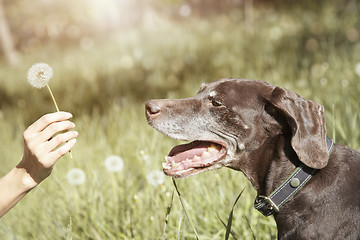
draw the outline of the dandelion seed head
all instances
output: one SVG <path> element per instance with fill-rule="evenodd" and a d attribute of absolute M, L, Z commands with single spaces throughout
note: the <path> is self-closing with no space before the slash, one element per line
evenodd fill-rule
<path fill-rule="evenodd" d="M 80 185 L 84 183 L 86 179 L 86 177 L 85 172 L 81 169 L 77 168 L 73 168 L 68 171 L 67 176 L 68 182 L 73 185 Z"/>
<path fill-rule="evenodd" d="M 162 171 L 158 170 L 153 170 L 155 171 L 151 171 L 147 176 L 147 181 L 152 185 L 155 187 L 164 183 L 165 177 L 164 173 Z"/>
<path fill-rule="evenodd" d="M 27 77 L 29 83 L 34 87 L 39 89 L 44 87 L 47 85 L 53 74 L 52 68 L 47 64 L 45 63 L 36 63 L 29 69 Z"/>
<path fill-rule="evenodd" d="M 123 159 L 119 156 L 112 155 L 108 157 L 107 157 L 104 162 L 106 169 L 110 172 L 117 172 L 122 170 L 124 166 L 124 164 Z"/>

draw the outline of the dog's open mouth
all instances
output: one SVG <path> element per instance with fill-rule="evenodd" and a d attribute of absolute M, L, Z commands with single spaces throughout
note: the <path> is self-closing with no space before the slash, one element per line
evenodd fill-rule
<path fill-rule="evenodd" d="M 227 152 L 226 148 L 222 145 L 214 142 L 206 141 L 193 141 L 193 142 L 176 146 L 171 150 L 168 156 L 166 156 L 166 161 L 163 165 L 163 169 L 166 175 L 174 177 L 184 177 L 208 170 L 216 163 L 220 160 L 225 156 Z"/>

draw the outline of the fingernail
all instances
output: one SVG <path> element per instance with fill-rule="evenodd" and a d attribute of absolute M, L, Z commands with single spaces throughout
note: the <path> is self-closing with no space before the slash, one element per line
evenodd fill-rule
<path fill-rule="evenodd" d="M 67 143 L 75 144 L 76 143 L 76 139 L 74 139 L 76 138 L 72 139 Z"/>
<path fill-rule="evenodd" d="M 79 133 L 76 131 L 74 131 L 75 136 L 77 137 Z"/>
<path fill-rule="evenodd" d="M 72 118 L 73 116 L 71 113 L 67 112 L 65 112 L 66 116 L 67 117 Z"/>

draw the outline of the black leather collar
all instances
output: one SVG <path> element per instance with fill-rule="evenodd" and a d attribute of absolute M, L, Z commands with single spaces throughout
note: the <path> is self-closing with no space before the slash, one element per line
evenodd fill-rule
<path fill-rule="evenodd" d="M 258 195 L 253 206 L 265 216 L 270 216 L 275 212 L 279 212 L 280 207 L 284 204 L 303 187 L 318 170 L 306 166 L 303 164 L 298 167 L 295 170 L 277 189 L 268 196 Z M 334 144 L 333 140 L 326 136 L 326 142 L 329 155 L 332 149 Z"/>

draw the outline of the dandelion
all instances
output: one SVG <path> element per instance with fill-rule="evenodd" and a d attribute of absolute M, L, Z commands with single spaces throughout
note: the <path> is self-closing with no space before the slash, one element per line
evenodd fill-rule
<path fill-rule="evenodd" d="M 86 177 L 85 173 L 82 169 L 76 168 L 72 168 L 74 169 L 70 169 L 67 174 L 67 178 L 70 184 L 75 185 L 80 185 L 84 183 L 86 179 Z"/>
<path fill-rule="evenodd" d="M 122 170 L 124 166 L 124 163 L 122 158 L 118 156 L 113 155 L 108 157 L 107 157 L 104 162 L 106 169 L 110 172 L 118 172 Z"/>
<path fill-rule="evenodd" d="M 51 78 L 53 74 L 52 68 L 47 64 L 45 63 L 36 63 L 29 69 L 27 78 L 29 83 L 34 87 L 40 89 L 46 86 L 47 86 L 57 111 L 59 112 L 59 109 L 55 99 L 51 90 L 48 84 L 48 83 Z"/>
<path fill-rule="evenodd" d="M 27 78 L 29 83 L 34 87 L 40 89 L 46 86 L 51 96 L 57 111 L 58 112 L 60 111 L 54 96 L 48 84 L 48 83 L 51 78 L 53 74 L 53 70 L 52 69 L 48 64 L 44 63 L 35 63 L 28 71 L 28 73 Z M 69 154 L 72 159 L 72 155 L 70 151 Z"/>
<path fill-rule="evenodd" d="M 36 63 L 29 69 L 28 74 L 28 80 L 29 82 L 33 87 L 41 89 L 47 85 L 53 74 L 52 68 L 47 64 L 45 63 Z"/>
<path fill-rule="evenodd" d="M 162 171 L 158 170 L 153 170 L 155 171 L 151 171 L 147 176 L 147 181 L 152 185 L 155 187 L 164 183 L 165 177 L 164 173 Z"/>

